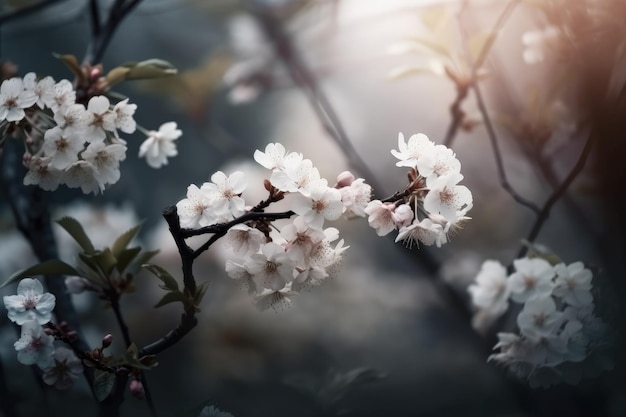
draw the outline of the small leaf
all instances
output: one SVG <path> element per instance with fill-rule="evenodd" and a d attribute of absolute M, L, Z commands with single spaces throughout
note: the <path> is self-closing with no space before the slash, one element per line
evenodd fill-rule
<path fill-rule="evenodd" d="M 53 53 L 54 57 L 62 61 L 76 76 L 79 80 L 79 85 L 85 81 L 85 75 L 75 56 L 70 54 L 62 54 L 64 55 Z"/>
<path fill-rule="evenodd" d="M 167 304 L 174 302 L 182 302 L 187 308 L 189 305 L 189 299 L 183 295 L 180 291 L 172 291 L 164 295 L 161 299 L 153 308 L 158 308 Z"/>
<path fill-rule="evenodd" d="M 118 237 L 114 243 L 111 248 L 113 255 L 117 258 L 120 254 L 128 245 L 137 234 L 143 224 L 139 224 L 124 233 Z"/>
<path fill-rule="evenodd" d="M 156 355 L 148 355 L 141 357 L 138 361 L 146 367 L 149 368 L 157 367 L 158 363 Z"/>
<path fill-rule="evenodd" d="M 127 349 L 127 354 L 130 355 L 131 358 L 136 359 L 138 358 L 138 349 L 135 343 L 132 343 Z"/>
<path fill-rule="evenodd" d="M 147 251 L 143 252 L 137 257 L 136 262 L 139 266 L 148 263 L 149 260 L 159 253 L 159 250 L 154 250 L 150 251 Z"/>
<path fill-rule="evenodd" d="M 196 293 L 194 297 L 194 303 L 197 307 L 200 304 L 208 288 L 208 282 L 203 282 L 205 283 L 200 284 L 196 291 Z"/>
<path fill-rule="evenodd" d="M 141 251 L 140 247 L 131 248 L 125 249 L 117 256 L 117 269 L 121 274 L 128 266 L 137 256 Z"/>
<path fill-rule="evenodd" d="M 56 221 L 62 228 L 66 230 L 87 254 L 92 254 L 96 251 L 92 243 L 86 234 L 81 224 L 75 219 L 71 217 L 64 217 Z"/>
<path fill-rule="evenodd" d="M 113 268 L 117 265 L 117 259 L 113 254 L 110 248 L 106 247 L 103 251 L 96 252 L 93 256 L 93 259 L 104 273 L 108 276 L 112 272 Z"/>
<path fill-rule="evenodd" d="M 96 370 L 95 373 L 93 387 L 94 385 L 94 391 L 96 398 L 101 403 L 111 392 L 115 383 L 116 378 L 115 374 L 100 370 Z"/>
<path fill-rule="evenodd" d="M 154 264 L 143 264 L 142 267 L 152 273 L 163 282 L 164 286 L 163 288 L 172 291 L 178 291 L 179 289 L 177 281 L 169 274 L 166 270 L 159 266 Z"/>
<path fill-rule="evenodd" d="M 53 260 L 49 260 L 31 267 L 16 272 L 9 277 L 0 287 L 1 288 L 6 286 L 23 278 L 38 275 L 63 275 L 82 276 L 82 274 L 73 267 L 60 260 L 54 259 Z"/>
<path fill-rule="evenodd" d="M 139 62 L 130 62 L 114 68 L 107 73 L 106 78 L 110 86 L 112 86 L 126 80 L 152 79 L 166 77 L 178 74 L 177 69 L 170 63 L 164 60 L 158 59 L 149 59 Z"/>

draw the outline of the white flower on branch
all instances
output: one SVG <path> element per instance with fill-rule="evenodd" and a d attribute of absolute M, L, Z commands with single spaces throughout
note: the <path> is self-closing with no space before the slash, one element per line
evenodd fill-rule
<path fill-rule="evenodd" d="M 591 286 L 592 275 L 591 271 L 584 268 L 583 262 L 576 262 L 566 266 L 564 263 L 559 264 L 554 267 L 556 273 L 554 295 L 560 298 L 569 305 L 581 308 L 590 305 L 593 301 L 593 297 L 591 293 L 592 284 Z"/>
<path fill-rule="evenodd" d="M 111 144 L 107 145 L 103 142 L 92 142 L 85 150 L 82 155 L 84 160 L 92 164 L 96 169 L 98 181 L 102 184 L 114 184 L 119 180 L 120 176 L 119 166 L 120 162 L 124 160 L 126 156 L 126 146 L 119 144 Z"/>
<path fill-rule="evenodd" d="M 51 313 L 55 306 L 56 297 L 50 293 L 44 292 L 43 286 L 39 280 L 28 278 L 24 278 L 19 283 L 17 289 L 17 295 L 3 297 L 4 304 L 8 311 L 8 318 L 13 322 L 19 325 L 23 325 L 26 321 L 35 321 L 41 325 L 48 323 L 51 319 Z"/>
<path fill-rule="evenodd" d="M 56 190 L 61 182 L 65 178 L 65 174 L 51 166 L 51 159 L 48 157 L 40 157 L 36 156 L 31 158 L 28 168 L 28 171 L 25 176 L 23 182 L 24 185 L 37 185 L 41 188 L 48 191 L 52 191 Z"/>
<path fill-rule="evenodd" d="M 21 337 L 14 344 L 17 354 L 17 358 L 19 362 L 25 365 L 36 365 L 43 369 L 50 367 L 54 364 L 54 360 L 52 356 L 54 352 L 54 337 L 46 334 L 42 326 L 35 320 L 32 320 L 24 323 L 21 330 Z"/>
<path fill-rule="evenodd" d="M 510 294 L 510 289 L 508 284 L 506 268 L 500 262 L 493 260 L 488 260 L 483 263 L 478 274 L 475 279 L 475 284 L 470 285 L 468 289 L 471 295 L 473 305 L 489 312 L 494 315 L 498 316 L 505 312 L 509 305 L 508 299 Z"/>
<path fill-rule="evenodd" d="M 245 261 L 245 266 L 248 271 L 255 276 L 255 280 L 266 288 L 277 291 L 283 288 L 285 284 L 293 280 L 295 263 L 287 254 L 283 246 L 273 242 L 265 243 L 261 248 L 261 253 L 252 255 Z"/>
<path fill-rule="evenodd" d="M 424 153 L 431 152 L 435 145 L 427 136 L 421 133 L 412 135 L 407 142 L 405 142 L 403 133 L 399 133 L 398 140 L 398 150 L 392 150 L 391 153 L 395 157 L 400 160 L 395 165 L 399 167 L 411 167 L 415 168 L 419 159 Z"/>
<path fill-rule="evenodd" d="M 217 171 L 211 177 L 211 182 L 205 182 L 201 187 L 201 191 L 205 193 L 216 218 L 216 222 L 225 222 L 244 213 L 245 201 L 240 196 L 247 186 L 247 181 L 244 173 L 240 171 L 236 171 L 227 177 L 222 171 Z"/>
<path fill-rule="evenodd" d="M 2 82 L 0 86 L 0 121 L 16 122 L 21 120 L 25 117 L 25 113 L 24 109 L 29 107 L 37 102 L 37 97 L 33 91 L 24 89 L 22 78 L 12 78 Z"/>
<path fill-rule="evenodd" d="M 36 104 L 40 109 L 44 109 L 46 107 L 46 103 L 49 103 L 54 100 L 55 92 L 55 83 L 52 77 L 48 76 L 38 81 L 35 73 L 31 72 L 24 76 L 23 81 L 25 89 L 33 92 L 37 98 Z"/>
<path fill-rule="evenodd" d="M 72 132 L 68 132 L 57 126 L 46 131 L 44 137 L 43 150 L 46 156 L 50 158 L 50 166 L 59 170 L 64 170 L 79 159 L 78 155 L 84 148 L 84 141 L 83 136 Z"/>
<path fill-rule="evenodd" d="M 514 261 L 516 272 L 511 275 L 509 279 L 509 283 L 511 291 L 511 297 L 514 301 L 521 302 L 525 302 L 534 297 L 541 297 L 551 294 L 554 287 L 552 279 L 554 276 L 554 269 L 546 260 L 539 258 L 522 258 Z"/>
<path fill-rule="evenodd" d="M 83 372 L 83 368 L 82 361 L 75 355 L 73 351 L 65 347 L 57 347 L 52 356 L 54 363 L 51 367 L 45 368 L 42 377 L 45 384 L 53 386 L 58 389 L 63 390 L 67 389 L 72 386 L 75 381 L 80 378 Z"/>
<path fill-rule="evenodd" d="M 395 230 L 396 226 L 393 216 L 395 205 L 392 203 L 384 203 L 379 200 L 372 200 L 365 209 L 364 211 L 368 216 L 368 222 L 371 227 L 375 229 L 378 236 L 384 236 Z"/>
<path fill-rule="evenodd" d="M 447 221 L 454 223 L 458 221 L 472 207 L 473 203 L 472 194 L 468 188 L 458 184 L 464 177 L 459 173 L 453 173 L 438 178 L 433 181 L 429 191 L 424 200 L 424 209 L 433 214 L 439 214 L 444 217 Z"/>
<path fill-rule="evenodd" d="M 103 141 L 106 137 L 106 130 L 111 132 L 115 130 L 115 120 L 116 114 L 110 110 L 110 102 L 106 96 L 94 96 L 88 102 L 85 116 L 85 136 L 88 142 L 92 142 Z"/>

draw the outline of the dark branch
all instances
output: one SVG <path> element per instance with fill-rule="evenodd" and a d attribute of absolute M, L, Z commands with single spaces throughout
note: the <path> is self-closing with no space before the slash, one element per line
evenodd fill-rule
<path fill-rule="evenodd" d="M 568 175 L 556 190 L 553 192 L 539 212 L 535 222 L 526 239 L 530 243 L 534 242 L 549 216 L 551 210 L 555 203 L 564 195 L 571 184 L 582 171 L 591 152 L 591 150 L 596 139 L 596 134 L 592 131 L 588 137 L 578 160 Z M 518 258 L 524 257 L 527 253 L 529 249 L 529 245 L 524 245 L 520 250 L 517 257 Z"/>
<path fill-rule="evenodd" d="M 43 0 L 36 3 L 26 6 L 20 8 L 15 11 L 7 13 L 0 15 L 0 25 L 8 22 L 14 20 L 30 15 L 62 1 L 65 0 Z"/>
<path fill-rule="evenodd" d="M 100 10 L 99 9 L 98 0 L 89 0 L 89 10 L 90 20 L 91 26 L 92 38 L 96 38 L 100 34 L 101 30 Z"/>
<path fill-rule="evenodd" d="M 478 106 L 484 122 L 491 144 L 496 163 L 497 171 L 501 186 L 512 196 L 515 201 L 531 210 L 536 214 L 539 215 L 540 209 L 535 203 L 525 198 L 518 194 L 508 181 L 498 142 L 497 136 L 487 109 L 478 83 L 474 81 L 472 87 L 475 93 Z"/>

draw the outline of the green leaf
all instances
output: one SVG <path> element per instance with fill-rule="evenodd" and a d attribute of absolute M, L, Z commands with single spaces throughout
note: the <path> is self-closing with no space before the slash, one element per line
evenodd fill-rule
<path fill-rule="evenodd" d="M 203 282 L 205 283 L 200 284 L 196 291 L 196 293 L 194 297 L 194 303 L 197 307 L 200 304 L 208 288 L 208 282 Z"/>
<path fill-rule="evenodd" d="M 108 276 L 112 272 L 113 268 L 117 265 L 117 259 L 113 254 L 110 248 L 106 248 L 102 251 L 98 251 L 93 255 L 93 259 L 104 273 Z"/>
<path fill-rule="evenodd" d="M 23 278 L 38 275 L 63 275 L 82 276 L 82 274 L 73 267 L 60 260 L 53 259 L 16 272 L 9 277 L 0 287 L 1 288 L 6 286 Z"/>
<path fill-rule="evenodd" d="M 128 266 L 137 256 L 141 251 L 140 247 L 131 248 L 125 249 L 117 256 L 117 269 L 121 274 Z"/>
<path fill-rule="evenodd" d="M 130 357 L 134 359 L 138 359 L 138 349 L 135 343 L 132 343 L 127 349 L 127 353 L 129 356 Z"/>
<path fill-rule="evenodd" d="M 101 403 L 111 392 L 115 383 L 116 378 L 115 374 L 100 370 L 96 370 L 95 373 L 93 387 L 94 385 L 94 391 L 96 398 Z"/>
<path fill-rule="evenodd" d="M 139 266 L 141 266 L 146 263 L 161 251 L 157 250 L 153 250 L 151 251 L 145 251 L 143 252 L 137 257 L 136 262 Z"/>
<path fill-rule="evenodd" d="M 161 299 L 153 308 L 158 308 L 167 304 L 174 302 L 179 302 L 183 303 L 187 308 L 190 304 L 190 300 L 186 297 L 179 291 L 172 291 L 164 295 Z"/>
<path fill-rule="evenodd" d="M 164 286 L 160 287 L 170 291 L 179 291 L 178 283 L 166 270 L 159 266 L 154 264 L 143 264 L 142 267 L 152 273 L 163 282 Z"/>
<path fill-rule="evenodd" d="M 130 80 L 149 79 L 166 77 L 178 74 L 178 71 L 172 64 L 164 60 L 158 59 L 150 59 L 139 62 L 131 62 L 112 69 L 106 76 L 107 80 L 111 86 L 125 80 Z"/>
<path fill-rule="evenodd" d="M 81 224 L 75 219 L 71 217 L 64 217 L 56 221 L 62 228 L 66 230 L 87 254 L 92 254 L 96 251 L 92 243 L 86 234 Z"/>
<path fill-rule="evenodd" d="M 113 255 L 117 258 L 123 250 L 127 248 L 128 245 L 137 234 L 143 224 L 139 224 L 124 233 L 118 237 L 114 243 L 111 248 Z"/>

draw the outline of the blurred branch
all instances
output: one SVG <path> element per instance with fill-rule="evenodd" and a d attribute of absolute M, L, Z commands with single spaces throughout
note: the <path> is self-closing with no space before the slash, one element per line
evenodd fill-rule
<path fill-rule="evenodd" d="M 84 57 L 83 62 L 93 65 L 100 62 L 117 28 L 122 21 L 142 0 L 115 0 L 109 11 L 108 17 L 104 23 L 93 20 L 100 15 L 92 9 L 97 9 L 97 0 L 91 0 L 90 7 L 92 30 L 93 35 Z"/>
<path fill-rule="evenodd" d="M 525 198 L 518 194 L 508 181 L 498 142 L 497 136 L 487 109 L 478 83 L 473 82 L 472 87 L 474 91 L 479 109 L 484 121 L 485 126 L 490 140 L 496 163 L 498 175 L 501 185 L 513 198 L 519 204 L 528 208 L 536 214 L 539 215 L 540 211 L 539 207 L 533 202 Z"/>
<path fill-rule="evenodd" d="M 591 131 L 586 141 L 580 156 L 578 160 L 568 175 L 559 186 L 552 194 L 538 213 L 537 218 L 526 239 L 530 243 L 534 242 L 545 222 L 548 218 L 553 205 L 563 196 L 571 184 L 582 171 L 591 152 L 592 147 L 596 139 L 596 133 Z M 525 257 L 530 247 L 527 244 L 520 249 L 517 258 Z"/>
<path fill-rule="evenodd" d="M 100 11 L 99 9 L 98 0 L 89 0 L 89 12 L 91 25 L 92 37 L 93 38 L 97 37 L 100 33 L 101 29 Z"/>
<path fill-rule="evenodd" d="M 461 106 L 467 97 L 471 85 L 477 83 L 477 72 L 483 65 L 497 38 L 500 31 L 520 1 L 521 0 L 510 0 L 506 5 L 496 21 L 490 34 L 480 51 L 476 60 L 471 64 L 470 73 L 470 84 L 457 79 L 456 83 L 456 98 L 450 106 L 451 119 L 443 144 L 450 148 L 454 140 L 463 121 L 464 115 Z M 461 17 L 466 11 L 468 7 L 469 0 L 463 0 L 458 12 L 457 16 L 460 28 L 462 28 Z M 468 51 L 465 52 L 469 62 L 472 58 Z M 468 49 L 465 41 L 465 49 Z"/>
<path fill-rule="evenodd" d="M 0 357 L 0 414 L 4 417 L 18 417 L 14 405 L 14 398 L 10 392 L 6 382 L 5 376 L 9 376 L 5 372 L 3 364 Z"/>
<path fill-rule="evenodd" d="M 39 2 L 19 8 L 17 10 L 0 15 L 0 25 L 10 21 L 25 17 L 36 12 L 44 9 L 55 4 L 66 0 L 41 0 Z"/>
<path fill-rule="evenodd" d="M 331 103 L 321 89 L 316 78 L 293 46 L 289 38 L 283 30 L 281 21 L 262 8 L 252 5 L 251 8 L 273 45 L 277 55 L 284 63 L 295 84 L 305 93 L 311 104 L 315 113 L 323 127 L 340 148 L 347 159 L 351 167 L 361 174 L 372 187 L 379 190 L 382 188 L 367 165 L 361 158 L 349 139 L 345 130 Z"/>

